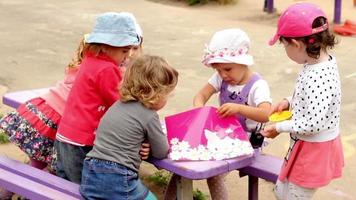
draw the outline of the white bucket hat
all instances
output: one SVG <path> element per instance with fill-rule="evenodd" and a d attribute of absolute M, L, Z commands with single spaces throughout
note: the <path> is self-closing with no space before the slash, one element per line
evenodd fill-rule
<path fill-rule="evenodd" d="M 98 43 L 105 44 L 116 47 L 121 47 L 133 45 L 139 45 L 141 41 L 139 34 L 142 34 L 142 29 L 138 30 L 138 25 L 135 18 L 131 13 L 125 12 L 115 13 L 117 12 L 108 12 L 99 15 L 96 19 L 93 30 L 86 39 L 86 43 Z"/>
<path fill-rule="evenodd" d="M 227 29 L 216 32 L 211 39 L 209 44 L 206 47 L 202 62 L 205 66 L 211 67 L 211 64 L 216 63 L 233 63 L 247 65 L 249 66 L 254 64 L 253 57 L 249 54 L 250 44 L 250 40 L 246 33 L 240 29 Z"/>

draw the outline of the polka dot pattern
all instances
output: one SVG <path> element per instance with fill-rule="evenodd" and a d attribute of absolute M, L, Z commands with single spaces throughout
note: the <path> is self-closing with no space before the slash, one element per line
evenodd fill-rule
<path fill-rule="evenodd" d="M 304 135 L 312 135 L 327 130 L 333 129 L 339 127 L 341 96 L 340 77 L 339 79 L 338 69 L 335 58 L 330 56 L 330 60 L 312 65 L 305 65 L 298 77 L 292 101 L 293 114 L 292 123 L 292 128 L 294 133 Z"/>

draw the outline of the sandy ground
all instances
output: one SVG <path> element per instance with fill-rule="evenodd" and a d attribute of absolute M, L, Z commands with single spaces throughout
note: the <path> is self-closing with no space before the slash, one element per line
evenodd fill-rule
<path fill-rule="evenodd" d="M 52 85 L 63 77 L 63 70 L 82 35 L 90 31 L 94 19 L 97 14 L 108 11 L 128 11 L 134 13 L 144 30 L 144 51 L 148 53 L 162 55 L 180 71 L 180 79 L 174 97 L 160 113 L 161 117 L 191 108 L 193 95 L 202 87 L 213 72 L 200 63 L 204 45 L 215 31 L 225 28 L 238 27 L 244 29 L 249 35 L 252 41 L 252 53 L 255 57 L 255 64 L 252 69 L 263 75 L 270 85 L 274 102 L 279 101 L 282 97 L 291 95 L 297 73 L 301 67 L 288 60 L 280 44 L 270 48 L 266 42 L 274 34 L 277 14 L 270 15 L 262 12 L 263 0 L 239 0 L 236 5 L 220 6 L 214 4 L 192 7 L 187 7 L 184 3 L 159 0 L 154 2 L 142 0 L 108 0 L 104 1 L 96 0 L 89 1 L 79 0 L 75 1 L 67 0 L 62 1 L 18 0 L 0 0 L 0 70 L 0 93 L 19 90 L 47 87 Z M 355 103 L 356 94 L 354 90 L 356 77 L 355 70 L 356 38 L 339 37 L 340 43 L 332 53 L 337 57 L 342 81 L 343 93 L 342 116 L 341 127 L 346 160 L 346 165 L 343 177 L 333 182 L 317 192 L 314 199 L 332 200 L 337 199 L 355 199 L 356 193 L 352 186 L 356 183 L 356 161 L 355 157 L 356 137 L 356 126 L 354 122 L 356 108 Z M 230 199 L 247 199 L 247 178 L 238 178 L 237 172 L 233 172 L 228 175 L 226 182 L 228 186 Z M 287 149 L 287 136 L 282 136 L 271 142 L 263 151 L 282 157 Z M 17 148 L 10 144 L 0 145 L 0 153 L 22 161 L 28 159 Z M 345 0 L 343 4 L 342 19 L 356 19 L 356 7 L 352 6 L 352 0 Z M 260 199 L 265 200 L 273 199 L 272 191 L 272 184 L 260 181 Z M 323 8 L 329 17 L 333 18 L 333 1 L 312 0 Z M 279 12 L 295 1 L 289 0 L 278 0 L 274 2 Z M 194 187 L 208 193 L 206 184 L 204 180 L 194 182 Z M 142 175 L 152 174 L 154 167 L 146 163 L 142 168 Z M 161 198 L 162 189 L 150 186 L 157 195 Z M 0 104 L 0 111 L 6 113 L 10 108 Z M 216 105 L 216 99 L 212 99 L 210 104 Z"/>

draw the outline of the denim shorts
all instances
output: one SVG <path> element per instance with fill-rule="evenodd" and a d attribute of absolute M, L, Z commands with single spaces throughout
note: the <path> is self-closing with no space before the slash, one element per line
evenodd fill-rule
<path fill-rule="evenodd" d="M 114 162 L 110 161 L 102 160 L 94 158 L 85 158 L 84 163 L 82 174 L 82 180 L 80 188 L 80 192 L 84 198 L 89 200 L 96 199 L 106 199 L 131 200 L 152 199 L 156 199 L 156 198 L 142 183 L 139 178 L 138 174 L 134 171 L 126 167 Z"/>
<path fill-rule="evenodd" d="M 56 149 L 57 153 L 56 173 L 57 175 L 58 176 L 73 182 L 80 184 L 81 180 L 82 170 L 83 166 L 83 162 L 85 158 L 87 153 L 94 147 L 90 146 L 77 146 L 70 144 L 62 142 L 56 140 L 54 145 Z"/>

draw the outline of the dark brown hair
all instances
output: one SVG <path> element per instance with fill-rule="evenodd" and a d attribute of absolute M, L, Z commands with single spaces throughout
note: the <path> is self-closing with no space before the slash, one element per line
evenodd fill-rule
<path fill-rule="evenodd" d="M 279 40 L 281 41 L 285 41 L 291 44 L 291 40 L 294 39 L 300 41 L 302 41 L 306 46 L 306 51 L 309 57 L 315 58 L 315 59 L 319 58 L 320 54 L 320 51 L 325 51 L 328 49 L 332 49 L 337 42 L 335 36 L 330 31 L 328 27 L 327 29 L 321 32 L 307 36 L 303 37 L 285 37 L 281 36 Z M 318 17 L 313 21 L 312 28 L 315 28 L 320 27 L 328 23 L 326 18 L 322 17 Z"/>

